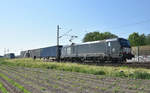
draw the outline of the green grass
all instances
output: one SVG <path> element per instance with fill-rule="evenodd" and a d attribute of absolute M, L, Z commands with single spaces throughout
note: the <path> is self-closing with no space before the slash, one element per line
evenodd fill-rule
<path fill-rule="evenodd" d="M 0 61 L 0 65 L 4 65 L 17 66 L 27 67 L 36 68 L 40 68 L 53 69 L 66 71 L 75 72 L 86 73 L 88 74 L 101 75 L 117 77 L 125 78 L 123 77 L 138 79 L 150 79 L 150 71 L 149 69 L 139 68 L 122 67 L 105 66 L 97 66 L 89 65 L 85 65 L 74 63 L 65 63 L 49 62 L 43 62 L 40 60 L 35 60 L 35 61 L 32 59 L 1 59 Z"/>
<path fill-rule="evenodd" d="M 3 86 L 3 85 L 0 81 L 0 89 L 2 93 L 9 93 Z"/>
<path fill-rule="evenodd" d="M 41 86 L 41 90 L 44 91 L 47 89 L 43 87 L 42 88 Z"/>
<path fill-rule="evenodd" d="M 14 86 L 18 88 L 24 93 L 32 93 L 27 90 L 22 86 L 11 79 L 4 75 L 5 74 L 0 73 L 0 77 L 4 78 L 6 80 Z M 3 93 L 5 93 L 4 91 Z M 6 93 L 7 93 L 7 92 L 6 91 Z"/>

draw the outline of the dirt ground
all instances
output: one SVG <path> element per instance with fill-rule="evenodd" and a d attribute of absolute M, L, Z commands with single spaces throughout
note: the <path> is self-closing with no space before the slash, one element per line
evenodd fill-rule
<path fill-rule="evenodd" d="M 27 68 L 19 67 L 7 66 L 1 65 L 0 68 L 0 73 L 2 73 L 6 75 L 8 77 L 12 79 L 16 82 L 25 87 L 25 89 L 26 89 L 32 93 L 150 93 L 150 80 L 133 79 L 123 78 L 109 77 L 97 75 L 84 74 L 80 73 L 72 72 L 59 71 L 55 70 L 38 68 Z M 0 80 L 3 84 L 6 89 L 11 93 L 21 93 L 17 88 L 7 82 L 7 81 L 0 77 Z"/>

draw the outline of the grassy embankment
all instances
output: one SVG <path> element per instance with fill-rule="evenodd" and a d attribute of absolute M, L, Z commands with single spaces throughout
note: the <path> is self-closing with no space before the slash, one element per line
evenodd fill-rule
<path fill-rule="evenodd" d="M 5 65 L 18 66 L 28 67 L 35 68 L 40 68 L 53 69 L 66 71 L 77 72 L 91 74 L 97 75 L 101 75 L 117 77 L 125 77 L 137 79 L 150 79 L 150 71 L 149 69 L 139 68 L 122 67 L 105 66 L 97 66 L 85 65 L 74 63 L 64 63 L 48 62 L 42 62 L 41 60 L 37 60 L 35 61 L 31 59 L 14 59 L 12 60 L 8 59 L 4 59 L 2 60 L 1 58 L 0 63 L 1 65 Z"/>

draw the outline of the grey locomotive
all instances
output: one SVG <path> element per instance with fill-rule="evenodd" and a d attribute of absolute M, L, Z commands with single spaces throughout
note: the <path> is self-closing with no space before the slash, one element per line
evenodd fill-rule
<path fill-rule="evenodd" d="M 85 61 L 102 62 L 108 61 L 115 62 L 119 62 L 117 61 L 122 62 L 128 60 L 126 59 L 130 59 L 134 56 L 131 53 L 131 47 L 129 41 L 123 38 L 116 38 L 112 39 L 102 40 L 98 41 L 88 42 L 80 44 L 74 44 L 66 46 L 63 46 L 61 53 L 61 60 L 66 61 L 81 61 L 81 62 Z"/>

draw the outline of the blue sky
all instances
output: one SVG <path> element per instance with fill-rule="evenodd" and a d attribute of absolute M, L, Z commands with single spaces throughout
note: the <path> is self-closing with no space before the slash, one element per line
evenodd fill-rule
<path fill-rule="evenodd" d="M 69 40 L 71 35 L 75 35 L 79 37 L 72 42 L 78 43 L 82 42 L 83 37 L 87 32 L 98 31 L 103 32 L 108 31 L 121 37 L 127 38 L 130 33 L 137 32 L 142 33 L 149 34 L 150 26 L 150 0 L 0 0 L 0 38 L 1 36 L 0 43 L 0 55 L 4 55 L 4 48 L 8 49 L 10 50 L 6 52 L 13 52 L 18 54 L 22 50 L 37 48 L 50 46 L 56 44 L 56 26 L 59 24 L 61 28 L 60 30 L 60 34 L 63 34 L 71 29 L 73 30 L 61 39 L 61 44 L 70 44 Z M 140 23 L 141 24 L 135 24 Z"/>

